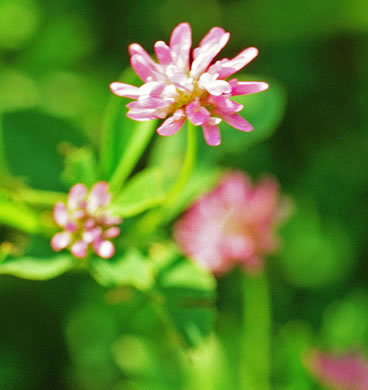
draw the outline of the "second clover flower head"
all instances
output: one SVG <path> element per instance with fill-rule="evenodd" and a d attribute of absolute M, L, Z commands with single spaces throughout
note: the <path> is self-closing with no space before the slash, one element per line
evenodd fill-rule
<path fill-rule="evenodd" d="M 122 222 L 121 218 L 111 215 L 108 211 L 108 207 L 111 201 L 111 196 L 106 182 L 97 182 L 89 192 L 87 188 L 84 184 L 77 184 L 72 187 L 69 192 L 66 204 L 63 202 L 56 203 L 54 207 L 54 221 L 64 230 L 53 236 L 51 243 L 52 247 L 56 252 L 68 247 L 73 255 L 78 258 L 82 258 L 86 257 L 90 248 L 99 256 L 103 258 L 109 258 L 113 256 L 115 251 L 114 245 L 110 240 L 120 234 L 120 229 L 116 226 Z"/>
<path fill-rule="evenodd" d="M 137 43 L 131 44 L 129 48 L 131 59 L 131 64 L 136 73 L 145 82 L 142 86 L 138 87 L 118 82 L 111 83 L 110 88 L 114 94 L 136 100 L 127 105 L 129 109 L 127 116 L 133 120 L 142 121 L 167 118 L 157 130 L 160 135 L 167 136 L 173 135 L 181 129 L 187 118 L 194 126 L 202 126 L 204 137 L 208 145 L 217 146 L 222 142 L 218 125 L 223 120 L 235 128 L 242 131 L 251 131 L 254 127 L 237 113 L 243 109 L 242 105 L 231 100 L 231 96 L 250 94 L 263 91 L 268 88 L 268 84 L 264 82 L 245 82 L 227 78 L 240 70 L 257 56 L 258 50 L 253 47 L 245 49 L 232 59 L 225 58 L 210 64 L 230 39 L 230 34 L 219 27 L 212 28 L 193 51 L 191 59 L 192 34 L 190 25 L 186 23 L 181 23 L 172 32 L 169 45 L 162 41 L 155 42 L 154 48 L 158 63 L 152 60 L 148 53 Z"/>
<path fill-rule="evenodd" d="M 234 266 L 238 264 L 248 273 L 255 273 L 261 271 L 264 263 L 263 256 L 274 252 L 278 245 L 278 241 L 274 233 L 274 227 L 280 220 L 285 209 L 281 201 L 277 182 L 271 178 L 265 178 L 254 186 L 248 177 L 241 172 L 234 171 L 226 175 L 218 186 L 211 192 L 205 195 L 190 207 L 187 211 L 177 222 L 174 228 L 174 238 L 185 254 L 215 274 L 221 274 L 228 271 Z"/>
<path fill-rule="evenodd" d="M 309 353 L 306 363 L 311 372 L 319 381 L 330 389 L 343 390 L 368 390 L 368 361 L 362 354 L 356 353 L 348 353 L 340 355 L 331 354 L 318 350 Z"/>

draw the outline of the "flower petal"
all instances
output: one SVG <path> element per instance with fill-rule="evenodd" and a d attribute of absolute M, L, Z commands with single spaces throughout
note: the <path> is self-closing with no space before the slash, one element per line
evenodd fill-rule
<path fill-rule="evenodd" d="M 119 82 L 114 82 L 110 84 L 110 88 L 112 92 L 116 95 L 133 99 L 137 99 L 140 95 L 139 90 L 139 88 L 131 85 Z"/>
<path fill-rule="evenodd" d="M 199 99 L 196 99 L 189 103 L 185 108 L 185 112 L 189 120 L 196 126 L 202 125 L 208 121 L 210 117 L 210 113 L 209 112 L 206 108 L 201 106 L 198 100 Z"/>
<path fill-rule="evenodd" d="M 241 116 L 240 115 L 236 113 L 230 114 L 222 112 L 218 112 L 218 114 L 222 119 L 233 127 L 237 129 L 242 131 L 249 132 L 253 130 L 253 126 Z"/>
<path fill-rule="evenodd" d="M 203 73 L 200 78 L 199 81 L 198 85 L 199 87 L 207 90 L 210 94 L 215 96 L 219 96 L 223 94 L 229 93 L 233 90 L 231 86 L 227 81 L 223 80 L 217 80 L 217 74 L 216 77 L 215 76 L 208 73 Z"/>
<path fill-rule="evenodd" d="M 193 51 L 194 59 L 191 69 L 191 74 L 193 77 L 197 77 L 206 70 L 211 62 L 221 50 L 227 43 L 231 35 L 219 27 L 213 27 L 209 32 L 202 40 L 198 48 Z"/>
<path fill-rule="evenodd" d="M 80 184 L 75 184 L 70 190 L 68 196 L 68 207 L 70 210 L 74 210 L 80 208 L 85 208 L 86 204 L 86 199 L 88 191 L 87 187 L 83 184 L 79 183 Z"/>
<path fill-rule="evenodd" d="M 120 232 L 120 228 L 116 227 L 112 227 L 108 229 L 103 233 L 104 238 L 114 238 L 118 236 L 119 236 Z"/>
<path fill-rule="evenodd" d="M 251 81 L 247 82 L 239 82 L 235 79 L 230 81 L 230 84 L 232 87 L 231 95 L 233 96 L 251 94 L 261 92 L 268 89 L 269 87 L 268 83 L 262 82 L 255 82 Z"/>
<path fill-rule="evenodd" d="M 92 188 L 89 195 L 88 199 L 88 203 L 87 207 L 89 212 L 95 212 L 97 209 L 102 208 L 108 206 L 111 200 L 111 195 L 108 190 L 108 183 L 103 181 L 99 182 L 97 182 Z"/>
<path fill-rule="evenodd" d="M 188 23 L 182 23 L 176 26 L 171 35 L 170 42 L 171 56 L 175 64 L 179 70 L 183 72 L 187 72 L 189 68 L 189 57 L 190 51 L 192 44 L 192 37 L 191 28 Z"/>
<path fill-rule="evenodd" d="M 57 224 L 62 227 L 66 226 L 68 222 L 69 218 L 69 217 L 66 206 L 65 205 L 63 202 L 57 202 L 54 207 L 53 212 L 54 219 Z"/>
<path fill-rule="evenodd" d="M 168 136 L 172 135 L 176 133 L 181 129 L 185 122 L 186 117 L 183 111 L 184 110 L 179 109 L 170 117 L 164 121 L 162 125 L 158 128 L 157 129 L 157 133 L 160 135 L 164 136 Z"/>
<path fill-rule="evenodd" d="M 103 258 L 110 258 L 114 255 L 115 251 L 114 245 L 109 241 L 108 240 L 104 240 L 102 241 L 98 241 L 93 243 L 93 248 L 97 255 L 98 255 Z"/>
<path fill-rule="evenodd" d="M 84 241 L 82 240 L 78 240 L 73 244 L 71 248 L 71 252 L 74 256 L 78 258 L 82 258 L 86 257 L 88 248 L 88 244 Z"/>
<path fill-rule="evenodd" d="M 220 79 L 224 79 L 237 72 L 240 70 L 255 58 L 258 54 L 258 49 L 251 47 L 244 50 L 231 60 L 227 59 L 226 58 L 218 61 L 213 65 L 209 68 L 208 73 L 217 73 Z"/>
<path fill-rule="evenodd" d="M 130 60 L 131 64 L 132 67 L 138 76 L 144 81 L 148 81 L 149 79 L 156 80 L 160 79 L 159 75 L 157 71 L 156 67 L 146 60 L 146 58 L 140 55 L 136 54 L 136 55 L 132 56 Z"/>
<path fill-rule="evenodd" d="M 170 48 L 165 42 L 161 41 L 157 41 L 154 46 L 156 56 L 161 65 L 168 65 L 173 62 L 172 58 Z"/>
<path fill-rule="evenodd" d="M 51 246 L 54 251 L 59 251 L 65 248 L 71 243 L 72 237 L 72 236 L 70 232 L 62 232 L 55 234 L 52 238 L 51 242 Z"/>
<path fill-rule="evenodd" d="M 211 146 L 217 146 L 221 144 L 221 137 L 219 129 L 217 125 L 208 123 L 206 123 L 202 125 L 203 133 L 206 143 Z"/>

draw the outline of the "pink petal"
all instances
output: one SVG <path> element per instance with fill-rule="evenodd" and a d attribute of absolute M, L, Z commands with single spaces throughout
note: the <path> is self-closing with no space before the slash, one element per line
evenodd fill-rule
<path fill-rule="evenodd" d="M 105 258 L 110 258 L 114 255 L 115 251 L 114 245 L 109 241 L 107 240 L 103 240 L 105 241 L 98 241 L 93 243 L 93 248 L 97 255 L 98 254 L 100 257 Z"/>
<path fill-rule="evenodd" d="M 207 122 L 210 117 L 210 114 L 206 108 L 201 106 L 198 100 L 199 99 L 196 99 L 189 103 L 185 108 L 185 112 L 189 120 L 196 126 L 202 125 L 203 123 Z"/>
<path fill-rule="evenodd" d="M 156 70 L 157 69 L 157 65 L 153 60 L 151 57 L 140 44 L 136 43 L 132 43 L 134 44 L 130 44 L 128 50 L 131 57 L 138 55 L 142 57 L 143 57 L 144 60 L 151 68 Z"/>
<path fill-rule="evenodd" d="M 226 113 L 230 113 L 238 112 L 243 109 L 244 106 L 242 104 L 235 102 L 224 96 L 210 96 L 208 99 L 209 104 L 215 106 L 216 110 L 220 112 Z"/>
<path fill-rule="evenodd" d="M 223 80 L 218 80 L 208 73 L 205 73 L 200 76 L 199 83 L 198 82 L 199 87 L 207 90 L 210 94 L 215 96 L 219 96 L 226 93 L 230 93 L 232 91 L 232 87 L 231 86 L 227 81 Z"/>
<path fill-rule="evenodd" d="M 218 112 L 218 114 L 222 119 L 233 127 L 239 130 L 243 131 L 248 132 L 253 130 L 253 126 L 241 116 L 240 115 L 235 113 L 231 114 L 226 113 L 222 112 Z"/>
<path fill-rule="evenodd" d="M 212 125 L 208 123 L 206 123 L 202 125 L 204 138 L 205 138 L 206 143 L 211 146 L 217 146 L 221 144 L 221 137 L 219 129 L 217 125 Z"/>
<path fill-rule="evenodd" d="M 70 232 L 62 232 L 55 234 L 52 238 L 51 242 L 51 246 L 54 251 L 59 251 L 65 248 L 71 243 L 72 237 L 72 236 Z"/>
<path fill-rule="evenodd" d="M 112 92 L 116 95 L 133 99 L 137 99 L 140 95 L 139 90 L 139 88 L 131 85 L 118 82 L 114 82 L 110 84 L 110 88 Z"/>
<path fill-rule="evenodd" d="M 107 215 L 105 214 L 101 219 L 100 223 L 105 226 L 110 226 L 118 224 L 121 224 L 123 220 L 120 217 Z"/>
<path fill-rule="evenodd" d="M 176 65 L 179 70 L 186 72 L 189 68 L 189 55 L 192 44 L 192 39 L 191 28 L 188 23 L 182 23 L 176 26 L 171 35 L 170 42 L 171 56 Z"/>
<path fill-rule="evenodd" d="M 67 222 L 68 224 L 69 217 L 65 204 L 62 202 L 57 202 L 54 207 L 53 212 L 54 219 L 57 224 L 62 227 L 66 226 Z"/>
<path fill-rule="evenodd" d="M 221 50 L 227 43 L 230 37 L 230 34 L 225 32 L 222 28 L 214 27 L 209 32 L 202 40 L 198 48 L 193 51 L 194 59 L 191 69 L 191 74 L 193 77 L 197 77 L 206 70 L 211 62 Z"/>
<path fill-rule="evenodd" d="M 183 110 L 179 109 L 174 114 L 174 115 L 165 120 L 161 126 L 156 130 L 158 134 L 164 136 L 168 136 L 172 135 L 176 133 L 181 129 L 184 124 L 186 118 L 184 113 Z"/>
<path fill-rule="evenodd" d="M 119 236 L 120 232 L 120 228 L 116 227 L 112 227 L 108 229 L 104 232 L 104 237 L 107 238 L 114 238 L 118 236 Z"/>
<path fill-rule="evenodd" d="M 136 109 L 132 110 L 132 109 L 127 113 L 127 117 L 133 120 L 140 121 L 144 121 L 156 119 L 159 117 L 156 114 L 156 110 L 154 109 Z"/>
<path fill-rule="evenodd" d="M 68 196 L 68 205 L 69 209 L 73 210 L 79 208 L 84 208 L 85 204 L 86 198 L 88 191 L 87 187 L 83 184 L 75 184 L 70 190 Z"/>
<path fill-rule="evenodd" d="M 166 65 L 172 63 L 172 59 L 170 49 L 168 45 L 164 42 L 163 41 L 159 41 L 155 43 L 154 47 L 156 56 L 161 65 Z"/>
<path fill-rule="evenodd" d="M 96 228 L 83 232 L 82 238 L 84 242 L 88 243 L 92 243 L 94 241 L 99 240 L 102 238 L 102 234 L 103 232 L 101 227 L 99 226 L 96 227 Z"/>
<path fill-rule="evenodd" d="M 157 75 L 156 68 L 142 56 L 137 54 L 137 55 L 132 56 L 130 60 L 132 68 L 133 68 L 136 73 L 143 81 L 147 81 L 150 77 L 154 80 L 158 79 Z"/>
<path fill-rule="evenodd" d="M 218 61 L 207 70 L 211 73 L 215 73 L 219 74 L 219 79 L 224 79 L 237 72 L 240 70 L 255 58 L 258 54 L 258 49 L 251 47 L 244 50 L 231 60 L 227 59 L 223 59 Z"/>
<path fill-rule="evenodd" d="M 71 252 L 74 256 L 78 258 L 82 258 L 86 257 L 88 248 L 88 244 L 84 241 L 82 240 L 78 240 L 73 244 L 71 248 Z"/>
<path fill-rule="evenodd" d="M 97 182 L 92 188 L 89 195 L 88 200 L 88 210 L 93 212 L 99 208 L 103 208 L 108 206 L 111 200 L 111 195 L 108 190 L 108 183 L 106 182 Z"/>
<path fill-rule="evenodd" d="M 267 83 L 263 82 L 239 82 L 236 80 L 231 80 L 230 83 L 232 87 L 232 89 L 231 93 L 233 96 L 251 94 L 261 92 L 268 89 L 269 85 Z"/>

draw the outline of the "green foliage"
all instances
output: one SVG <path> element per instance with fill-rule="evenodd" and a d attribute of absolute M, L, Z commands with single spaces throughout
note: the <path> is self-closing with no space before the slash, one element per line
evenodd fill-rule
<path fill-rule="evenodd" d="M 90 271 L 94 278 L 101 284 L 106 287 L 127 286 L 131 286 L 141 290 L 147 290 L 153 285 L 153 273 L 152 266 L 147 258 L 142 255 L 137 249 L 131 249 L 108 260 L 97 257 L 93 257 L 90 261 Z"/>
<path fill-rule="evenodd" d="M 158 309 L 162 310 L 163 321 L 170 327 L 174 327 L 178 333 L 178 341 L 185 346 L 193 347 L 199 344 L 203 338 L 207 336 L 211 330 L 214 318 L 213 302 L 215 297 L 215 279 L 207 272 L 189 260 L 178 256 L 172 256 L 166 264 L 160 264 L 156 279 L 158 294 L 158 305 L 163 299 L 163 307 Z"/>
<path fill-rule="evenodd" d="M 112 204 L 111 211 L 114 215 L 118 215 L 122 217 L 128 217 L 133 216 L 158 205 L 164 200 L 165 194 L 163 190 L 162 177 L 161 171 L 157 168 L 147 168 L 133 177 L 124 187 Z"/>
<path fill-rule="evenodd" d="M 12 174 L 25 178 L 28 184 L 36 188 L 58 190 L 64 189 L 60 180 L 63 164 L 60 147 L 66 143 L 71 143 L 79 146 L 86 139 L 76 130 L 74 126 L 63 120 L 44 114 L 34 111 L 29 110 L 4 114 L 3 119 L 3 127 L 4 147 L 9 170 Z"/>
<path fill-rule="evenodd" d="M 68 254 L 56 254 L 51 251 L 49 241 L 45 240 L 44 238 L 35 236 L 24 254 L 17 257 L 10 256 L 0 263 L 0 274 L 7 274 L 27 279 L 36 280 L 45 280 L 54 278 L 68 271 L 76 266 L 76 259 Z"/>
<path fill-rule="evenodd" d="M 343 227 L 336 220 L 320 220 L 317 212 L 314 208 L 313 204 L 305 204 L 301 203 L 296 205 L 296 213 L 283 230 L 283 245 L 282 252 L 280 256 L 280 264 L 284 273 L 288 281 L 298 286 L 309 287 L 319 287 L 334 284 L 347 279 L 351 273 L 354 264 L 352 255 L 350 242 Z"/>

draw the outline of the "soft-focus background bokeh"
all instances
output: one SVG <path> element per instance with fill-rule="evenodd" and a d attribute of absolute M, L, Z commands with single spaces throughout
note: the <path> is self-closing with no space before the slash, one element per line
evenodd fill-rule
<path fill-rule="evenodd" d="M 77 144 L 82 145 L 88 138 L 97 147 L 105 109 L 111 94 L 107 86 L 129 65 L 127 46 L 138 41 L 151 53 L 154 41 L 166 40 L 175 25 L 183 21 L 191 22 L 195 44 L 213 26 L 218 25 L 231 32 L 231 40 L 221 54 L 232 57 L 245 47 L 257 46 L 261 55 L 245 69 L 251 76 L 269 80 L 274 112 L 263 114 L 272 116 L 271 137 L 244 150 L 227 149 L 219 159 L 224 166 L 245 170 L 255 177 L 265 172 L 272 173 L 280 180 L 282 191 L 294 199 L 294 216 L 282 230 L 283 250 L 266 264 L 271 286 L 273 311 L 272 378 L 273 388 L 286 390 L 321 389 L 305 370 L 302 359 L 307 348 L 319 346 L 337 351 L 358 350 L 368 353 L 368 128 L 368 3 L 364 0 L 295 1 L 291 0 L 142 0 L 130 2 L 123 0 L 0 0 L 0 109 L 3 120 L 5 150 L 15 173 L 32 177 L 31 184 L 42 189 L 65 190 L 48 171 L 47 163 L 53 140 L 43 143 L 43 134 L 67 125 Z M 123 380 L 141 364 L 167 381 L 152 389 L 182 389 L 177 383 L 181 371 L 164 346 L 159 352 L 153 340 L 164 336 L 154 333 L 143 317 L 135 321 L 141 335 L 132 337 L 130 320 L 135 308 L 118 305 L 124 290 L 109 294 L 86 275 L 68 274 L 47 282 L 28 281 L 0 275 L 0 389 L 62 389 L 69 390 L 142 389 Z M 225 350 L 236 360 L 239 302 L 238 275 L 235 271 L 219 281 L 217 332 L 227 341 Z M 15 232 L 0 225 L 0 240 L 10 240 Z M 150 349 L 152 361 L 143 361 L 139 354 L 142 348 Z M 260 106 L 256 122 L 262 129 L 263 112 Z M 231 367 L 221 368 L 229 377 L 236 376 Z M 202 359 L 199 370 L 206 377 L 206 363 Z M 23 172 L 24 161 L 35 161 Z M 225 389 L 219 381 L 212 389 Z M 60 161 L 63 153 L 63 147 L 59 145 Z M 203 389 L 212 388 L 204 380 Z M 201 360 L 199 352 L 192 361 Z"/>

